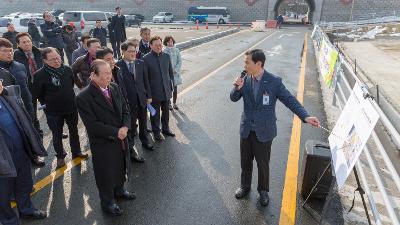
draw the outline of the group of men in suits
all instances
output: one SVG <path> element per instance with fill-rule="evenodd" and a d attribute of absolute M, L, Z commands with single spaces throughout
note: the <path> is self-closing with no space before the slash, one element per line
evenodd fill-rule
<path fill-rule="evenodd" d="M 165 136 L 176 136 L 169 127 L 169 112 L 168 101 L 172 97 L 173 83 L 173 74 L 171 62 L 168 54 L 162 52 L 162 39 L 156 35 L 148 40 L 150 51 L 146 53 L 138 51 L 140 49 L 139 44 L 144 42 L 127 41 L 121 44 L 121 59 L 115 62 L 112 49 L 106 48 L 98 49 L 96 57 L 91 63 L 88 84 L 77 96 L 76 101 L 79 113 L 88 133 L 96 181 L 100 197 L 102 209 L 109 214 L 117 216 L 123 213 L 114 200 L 119 197 L 130 201 L 136 198 L 135 194 L 124 189 L 125 176 L 129 174 L 127 158 L 131 155 L 133 160 L 144 163 L 144 158 L 140 156 L 135 146 L 136 121 L 139 126 L 139 138 L 144 149 L 154 150 L 153 142 L 147 127 L 147 109 L 152 107 L 156 111 L 151 117 L 151 130 L 156 141 L 162 141 Z M 104 167 L 105 163 L 112 166 Z"/>

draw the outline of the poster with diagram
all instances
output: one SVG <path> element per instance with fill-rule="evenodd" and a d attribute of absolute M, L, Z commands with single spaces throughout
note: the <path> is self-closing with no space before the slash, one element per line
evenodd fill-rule
<path fill-rule="evenodd" d="M 338 186 L 340 188 L 343 186 L 347 178 L 351 172 L 371 134 L 379 117 L 379 115 L 368 100 L 363 97 L 363 91 L 360 85 L 356 83 L 348 100 L 328 139 L 329 141 L 332 157 L 332 164 L 334 168 Z"/>
<path fill-rule="evenodd" d="M 319 54 L 319 60 L 318 65 L 319 63 L 320 72 L 323 78 L 325 83 L 328 87 L 332 87 L 332 84 L 335 67 L 338 57 L 338 51 L 337 51 L 325 40 L 323 40 L 321 46 Z"/>

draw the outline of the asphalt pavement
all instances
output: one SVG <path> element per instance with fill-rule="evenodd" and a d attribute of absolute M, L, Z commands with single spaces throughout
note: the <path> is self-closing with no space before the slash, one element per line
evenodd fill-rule
<path fill-rule="evenodd" d="M 278 129 L 278 136 L 273 141 L 270 165 L 270 203 L 268 207 L 262 207 L 258 202 L 256 165 L 254 161 L 252 190 L 248 197 L 241 200 L 235 199 L 234 193 L 240 181 L 239 136 L 239 124 L 242 107 L 242 100 L 236 103 L 230 102 L 229 95 L 233 81 L 243 69 L 243 52 L 253 47 L 263 49 L 267 54 L 266 70 L 282 77 L 286 86 L 295 95 L 297 91 L 300 71 L 301 55 L 306 32 L 311 33 L 306 27 L 287 27 L 279 30 L 270 30 L 266 32 L 252 32 L 247 30 L 183 51 L 183 85 L 179 86 L 178 104 L 181 110 L 171 112 L 170 127 L 178 135 L 156 144 L 156 151 L 140 150 L 146 159 L 144 164 L 134 163 L 132 176 L 126 187 L 137 194 L 137 200 L 128 202 L 118 202 L 125 213 L 120 217 L 110 217 L 101 211 L 91 160 L 82 162 L 82 164 L 66 170 L 65 174 L 40 190 L 33 197 L 33 201 L 37 207 L 48 211 L 50 217 L 41 221 L 23 221 L 23 224 L 36 224 L 45 225 L 94 224 L 98 225 L 107 224 L 147 224 L 151 225 L 172 224 L 279 224 L 283 186 L 285 178 L 293 115 L 283 104 L 278 103 L 276 109 Z M 311 114 L 319 117 L 324 121 L 319 88 L 315 68 L 306 68 L 304 104 Z M 35 182 L 55 171 L 54 152 L 44 116 L 40 119 L 46 132 L 45 143 L 50 155 L 46 160 L 47 167 L 34 170 Z M 303 125 L 301 150 L 306 139 L 324 140 L 324 134 L 320 130 Z M 305 213 L 298 208 L 297 212 L 298 224 L 317 224 Z M 81 144 L 85 145 L 85 131 L 80 123 Z M 67 139 L 63 145 L 69 150 Z"/>

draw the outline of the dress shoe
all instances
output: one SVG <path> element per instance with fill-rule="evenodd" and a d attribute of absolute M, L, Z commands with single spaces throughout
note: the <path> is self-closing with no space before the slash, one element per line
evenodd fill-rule
<path fill-rule="evenodd" d="M 64 139 L 68 138 L 68 134 L 64 133 L 62 135 L 62 139 Z"/>
<path fill-rule="evenodd" d="M 141 156 L 133 152 L 132 154 L 131 152 L 131 159 L 132 163 L 134 161 L 141 163 L 144 163 L 145 161 L 144 157 Z"/>
<path fill-rule="evenodd" d="M 167 136 L 174 137 L 175 137 L 175 134 L 170 130 L 166 130 L 162 131 L 163 134 Z"/>
<path fill-rule="evenodd" d="M 164 140 L 164 137 L 159 133 L 154 133 L 154 137 L 157 141 L 161 141 Z"/>
<path fill-rule="evenodd" d="M 179 106 L 178 108 L 177 104 L 173 104 L 173 108 L 176 110 L 179 110 Z"/>
<path fill-rule="evenodd" d="M 143 142 L 142 147 L 148 150 L 152 150 L 150 151 L 154 150 L 154 146 L 150 144 L 146 143 L 144 143 Z"/>
<path fill-rule="evenodd" d="M 75 158 L 79 157 L 80 158 L 85 159 L 89 158 L 89 155 L 87 154 L 82 153 L 78 153 L 78 154 L 72 156 L 72 158 Z"/>
<path fill-rule="evenodd" d="M 40 160 L 38 157 L 35 157 L 32 161 L 33 165 L 40 167 L 44 167 L 45 166 L 45 162 Z"/>
<path fill-rule="evenodd" d="M 65 166 L 65 160 L 63 159 L 57 159 L 57 168 L 61 168 L 61 167 Z"/>
<path fill-rule="evenodd" d="M 113 203 L 114 204 L 111 204 L 106 207 L 102 207 L 102 210 L 107 213 L 113 216 L 121 216 L 123 212 L 119 207 L 117 204 Z"/>
<path fill-rule="evenodd" d="M 267 191 L 260 191 L 260 198 L 259 200 L 261 205 L 264 206 L 268 206 L 269 202 L 269 198 L 268 193 Z"/>
<path fill-rule="evenodd" d="M 241 187 L 242 188 L 238 188 L 235 193 L 235 197 L 238 199 L 240 199 L 246 196 L 250 191 L 250 189 L 246 189 Z"/>
<path fill-rule="evenodd" d="M 172 112 L 173 108 L 173 107 L 170 103 L 169 106 L 169 110 L 171 110 Z"/>
<path fill-rule="evenodd" d="M 136 199 L 136 195 L 134 193 L 130 192 L 129 192 L 125 190 L 126 191 L 124 191 L 121 193 L 115 195 L 116 198 L 119 199 L 130 200 L 134 200 Z"/>
<path fill-rule="evenodd" d="M 44 211 L 37 209 L 35 209 L 32 213 L 28 214 L 20 214 L 20 217 L 26 219 L 42 219 L 47 218 L 47 213 Z"/>

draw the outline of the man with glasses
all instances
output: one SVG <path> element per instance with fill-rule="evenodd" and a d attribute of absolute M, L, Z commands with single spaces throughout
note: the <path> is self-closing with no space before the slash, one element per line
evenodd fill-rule
<path fill-rule="evenodd" d="M 39 100 L 45 107 L 44 111 L 46 115 L 48 125 L 53 137 L 53 144 L 57 159 L 57 166 L 61 167 L 65 165 L 65 161 L 64 159 L 67 154 L 63 148 L 62 139 L 63 126 L 65 121 L 68 127 L 69 133 L 69 138 L 72 155 L 72 158 L 78 157 L 86 159 L 88 155 L 82 153 L 80 146 L 78 131 L 78 113 L 75 101 L 74 84 L 73 73 L 71 68 L 62 64 L 61 57 L 55 48 L 49 47 L 42 50 L 42 57 L 45 65 L 33 75 L 35 78 L 33 84 L 33 96 Z"/>
<path fill-rule="evenodd" d="M 14 60 L 13 46 L 11 42 L 4 38 L 0 38 L 0 67 L 7 70 L 15 77 L 16 81 L 16 85 L 20 86 L 21 93 L 21 97 L 26 109 L 31 117 L 34 118 L 34 109 L 32 103 L 32 96 L 28 88 L 27 83 L 28 83 L 27 79 L 27 73 L 26 69 L 24 65 Z"/>
<path fill-rule="evenodd" d="M 134 141 L 134 131 L 136 131 L 136 122 L 138 119 L 139 125 L 139 138 L 141 141 L 143 147 L 149 150 L 153 150 L 154 148 L 150 141 L 147 131 L 147 104 L 151 103 L 150 88 L 147 72 L 145 69 L 143 61 L 136 59 L 137 47 L 134 43 L 128 41 L 121 44 L 122 55 L 122 59 L 117 62 L 117 66 L 122 70 L 122 86 L 124 86 L 125 94 L 130 107 L 131 119 L 131 130 L 128 137 L 130 150 L 132 151 L 132 160 L 143 162 L 144 160 L 137 152 Z"/>

